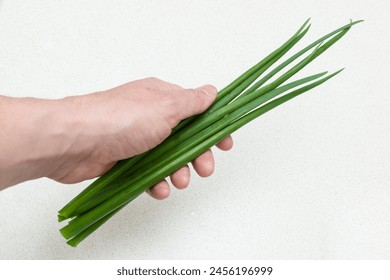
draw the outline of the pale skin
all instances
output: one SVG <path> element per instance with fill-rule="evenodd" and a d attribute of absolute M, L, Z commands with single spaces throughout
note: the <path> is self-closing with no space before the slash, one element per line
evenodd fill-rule
<path fill-rule="evenodd" d="M 13 98 L 0 95 L 0 190 L 28 180 L 47 177 L 62 183 L 76 183 L 99 176 L 108 170 L 118 161 L 142 153 L 155 147 L 168 137 L 172 129 L 183 119 L 201 113 L 211 105 L 218 93 L 214 86 L 207 85 L 194 89 L 188 89 L 154 78 L 147 78 L 127 83 L 109 90 L 78 96 L 72 96 L 57 100 L 29 98 Z M 208 150 L 192 162 L 195 171 L 202 177 L 210 176 L 214 170 L 214 158 L 212 152 Z M 185 189 L 190 183 L 190 168 L 186 165 L 170 175 L 172 185 L 179 189 Z M 169 196 L 170 186 L 164 179 L 146 192 L 154 198 L 163 200 Z M 229 136 L 216 145 L 220 150 L 230 150 L 233 144 L 232 138 Z"/>

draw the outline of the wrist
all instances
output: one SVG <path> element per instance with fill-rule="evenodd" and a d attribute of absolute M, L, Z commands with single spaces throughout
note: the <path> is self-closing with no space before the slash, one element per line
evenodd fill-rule
<path fill-rule="evenodd" d="M 64 111 L 61 100 L 49 100 L 30 98 L 21 98 L 1 97 L 0 104 L 0 121 L 2 129 L 0 140 L 0 145 L 2 152 L 0 156 L 0 188 L 14 185 L 23 181 L 49 176 L 51 172 L 60 166 L 64 158 L 72 145 L 70 130 L 68 129 L 70 125 L 69 118 L 67 118 L 70 114 Z"/>

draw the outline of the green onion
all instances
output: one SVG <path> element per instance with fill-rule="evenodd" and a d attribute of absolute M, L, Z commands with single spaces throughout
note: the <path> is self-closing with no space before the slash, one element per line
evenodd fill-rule
<path fill-rule="evenodd" d="M 221 91 L 210 108 L 200 115 L 186 119 L 179 124 L 165 141 L 153 149 L 145 153 L 120 162 L 109 171 L 94 182 L 59 211 L 58 217 L 59 221 L 71 218 L 67 225 L 60 230 L 61 234 L 67 239 L 69 245 L 76 246 L 83 240 L 139 195 L 195 158 L 220 141 L 225 137 L 259 116 L 295 97 L 323 83 L 338 74 L 341 70 L 327 76 L 325 72 L 314 75 L 284 84 L 288 80 L 324 52 L 346 34 L 352 26 L 360 21 L 352 22 L 322 37 L 295 54 L 266 74 L 267 70 L 301 40 L 310 27 L 307 20 L 293 36 L 280 47 L 244 73 Z M 313 52 L 283 73 L 280 72 L 304 54 L 314 48 Z M 276 74 L 280 74 L 274 81 L 266 84 Z"/>
<path fill-rule="evenodd" d="M 240 93 L 254 81 L 273 64 L 299 41 L 307 32 L 310 26 L 307 26 L 309 20 L 307 20 L 293 36 L 280 47 L 265 58 L 249 69 L 243 74 L 222 90 L 219 92 L 214 104 L 218 103 L 218 100 L 227 94 L 233 92 L 236 96 Z M 69 203 L 62 209 L 59 212 L 58 219 L 61 221 L 67 218 L 74 216 L 74 211 L 82 205 L 83 205 L 88 198 L 103 188 L 126 171 L 147 154 L 146 152 L 144 154 L 133 157 L 127 160 L 122 161 L 109 171 L 99 178 L 94 182 L 78 196 Z M 190 118 L 181 122 L 174 130 L 173 134 L 195 118 Z M 78 200 L 81 196 L 84 200 Z"/>

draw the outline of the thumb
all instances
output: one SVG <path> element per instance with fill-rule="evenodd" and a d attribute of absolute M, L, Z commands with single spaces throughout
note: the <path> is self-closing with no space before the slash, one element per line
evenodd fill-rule
<path fill-rule="evenodd" d="M 214 86 L 210 85 L 206 85 L 195 89 L 185 89 L 177 94 L 176 102 L 178 116 L 181 120 L 189 117 L 195 115 L 199 114 L 206 110 L 214 101 L 217 95 L 217 90 Z"/>

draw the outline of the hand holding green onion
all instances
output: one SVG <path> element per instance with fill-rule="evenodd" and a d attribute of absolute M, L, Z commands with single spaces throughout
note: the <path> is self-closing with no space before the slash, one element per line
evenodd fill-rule
<path fill-rule="evenodd" d="M 190 90 L 155 79 L 140 80 L 103 92 L 59 100 L 13 99 L 0 96 L 0 123 L 2 127 L 0 141 L 0 147 L 6 148 L 0 158 L 0 189 L 21 181 L 45 176 L 61 182 L 72 183 L 102 175 L 60 210 L 58 214 L 58 221 L 68 220 L 68 224 L 59 230 L 69 245 L 76 246 L 118 212 L 146 190 L 155 198 L 164 198 L 170 193 L 165 178 L 171 175 L 172 182 L 178 189 L 188 185 L 189 172 L 187 164 L 192 161 L 196 171 L 202 176 L 210 175 L 213 169 L 213 159 L 209 148 L 216 145 L 223 150 L 229 150 L 232 145 L 230 134 L 263 114 L 327 81 L 342 71 L 340 70 L 330 74 L 326 71 L 290 81 L 294 76 L 344 36 L 359 21 L 351 22 L 321 37 L 286 59 L 278 65 L 273 66 L 300 41 L 309 30 L 310 26 L 308 19 L 291 38 L 216 94 L 215 87 L 209 86 Z M 8 135 L 17 137 L 9 139 Z M 31 142 L 35 148 L 30 149 Z M 39 132 L 33 129 L 39 127 Z"/>
<path fill-rule="evenodd" d="M 49 176 L 62 183 L 73 183 L 96 177 L 113 167 L 117 161 L 143 153 L 155 147 L 168 137 L 175 126 L 182 120 L 202 112 L 210 106 L 216 97 L 217 91 L 214 86 L 208 85 L 194 89 L 188 89 L 154 78 L 147 78 L 125 84 L 106 91 L 92 94 L 67 98 L 69 114 L 74 116 L 73 134 L 80 133 L 74 139 L 73 146 L 78 147 L 83 146 L 83 152 L 75 152 L 74 165 L 67 162 L 66 169 L 62 166 Z M 204 177 L 211 175 L 215 163 L 210 149 L 193 161 L 194 168 L 198 174 Z M 189 183 L 190 172 L 188 166 L 185 165 L 171 175 L 172 184 L 181 189 L 186 187 Z M 169 193 L 169 187 L 166 180 L 162 180 L 147 192 L 155 198 L 160 199 L 166 198 Z M 216 145 L 225 150 L 231 149 L 232 141 L 230 135 L 224 140 Z"/>
<path fill-rule="evenodd" d="M 7 127 L 11 130 L 18 130 L 17 125 L 22 126 L 28 121 L 35 122 L 34 118 L 40 119 L 39 124 L 29 130 L 36 136 L 24 135 L 25 145 L 7 137 L 7 143 L 3 143 L 6 152 L 13 152 L 14 159 L 17 150 L 25 150 L 20 158 L 14 165 L 7 169 L 7 173 L 2 176 L 4 185 L 8 183 L 5 177 L 16 171 L 14 177 L 19 180 L 25 174 L 29 174 L 34 167 L 40 164 L 39 173 L 26 179 L 31 179 L 35 177 L 48 177 L 63 183 L 76 183 L 102 175 L 119 161 L 147 151 L 161 143 L 181 120 L 202 112 L 210 106 L 216 97 L 217 91 L 213 86 L 209 85 L 194 89 L 186 89 L 174 84 L 168 83 L 155 78 L 148 78 L 142 80 L 134 81 L 109 90 L 80 96 L 73 96 L 54 101 L 24 98 L 17 99 L 2 97 L 2 103 L 8 115 L 14 115 L 18 121 L 15 125 L 11 125 L 11 120 L 7 120 Z M 211 150 L 208 150 L 193 161 L 193 165 L 196 172 L 203 177 L 209 176 L 213 172 L 214 162 Z M 180 189 L 184 188 L 189 184 L 190 172 L 188 166 L 184 165 L 170 176 L 173 185 Z M 169 187 L 168 182 L 164 179 L 146 191 L 153 197 L 157 199 L 165 199 L 169 194 Z M 34 138 L 45 145 L 37 147 L 34 152 L 41 154 L 37 159 L 28 163 L 29 151 L 28 146 Z M 226 139 L 216 145 L 223 150 L 229 150 L 233 144 L 229 135 Z M 49 157 L 44 155 L 46 150 L 51 150 L 53 154 Z M 66 149 L 59 146 L 61 142 Z"/>
<path fill-rule="evenodd" d="M 328 75 L 324 72 L 316 74 L 292 81 L 290 79 L 339 40 L 350 30 L 352 26 L 360 21 L 352 22 L 325 35 L 299 51 L 274 68 L 269 70 L 274 64 L 302 39 L 310 27 L 307 20 L 291 38 L 219 92 L 217 97 L 212 105 L 200 115 L 188 118 L 179 123 L 166 140 L 148 152 L 123 160 L 94 182 L 60 210 L 58 214 L 58 221 L 69 220 L 67 225 L 60 230 L 69 245 L 76 246 L 118 212 L 147 189 L 154 185 L 185 164 L 193 160 L 226 137 L 244 125 L 276 107 L 323 83 L 338 74 L 341 70 Z M 285 71 L 283 70 L 309 51 L 308 55 Z M 275 75 L 279 75 L 274 80 L 270 81 Z"/>

